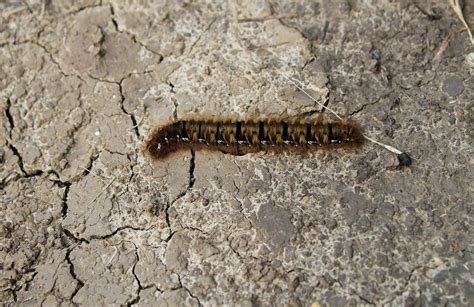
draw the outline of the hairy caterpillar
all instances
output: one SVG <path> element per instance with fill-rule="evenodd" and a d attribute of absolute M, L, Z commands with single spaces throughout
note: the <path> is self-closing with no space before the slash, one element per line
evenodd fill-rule
<path fill-rule="evenodd" d="M 201 150 L 199 149 L 215 150 L 236 155 L 240 155 L 260 151 L 280 152 L 286 150 L 301 152 L 321 148 L 348 146 L 357 147 L 362 145 L 364 141 L 363 133 L 359 124 L 350 120 L 330 120 L 323 116 L 313 119 L 305 119 L 298 117 L 284 119 L 274 118 L 250 119 L 222 118 L 218 117 L 206 118 L 195 118 L 179 120 L 157 128 L 150 135 L 145 144 L 145 153 L 153 159 L 161 159 L 176 151 L 186 149 Z"/>

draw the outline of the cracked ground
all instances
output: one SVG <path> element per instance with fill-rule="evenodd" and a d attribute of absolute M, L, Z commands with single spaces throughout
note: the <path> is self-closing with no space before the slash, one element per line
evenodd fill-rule
<path fill-rule="evenodd" d="M 0 226 L 0 301 L 2 305 L 240 305 L 345 306 L 349 305 L 464 306 L 474 305 L 472 121 L 474 92 L 472 51 L 468 35 L 446 1 L 265 1 L 126 1 L 1 1 L 0 6 L 0 114 L 1 121 Z M 412 166 L 402 166 L 396 155 L 370 142 L 358 151 L 336 150 L 303 155 L 258 153 L 241 156 L 204 152 L 179 152 L 162 161 L 151 162 L 142 154 L 143 142 L 154 127 L 193 114 L 218 115 L 297 115 L 323 111 L 317 104 L 284 79 L 286 75 L 300 80 L 313 97 L 345 117 L 360 121 L 367 135 L 408 153 L 413 159 Z M 464 14 L 468 24 L 474 24 L 474 2 L 465 0 Z"/>

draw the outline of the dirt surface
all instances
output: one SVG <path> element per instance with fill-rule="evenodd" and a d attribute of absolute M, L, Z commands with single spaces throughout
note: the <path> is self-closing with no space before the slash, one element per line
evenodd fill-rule
<path fill-rule="evenodd" d="M 446 1 L 208 1 L 115 2 L 101 1 L 8 1 L 0 3 L 0 95 L 1 121 L 0 302 L 9 305 L 151 305 L 325 305 L 338 306 L 357 305 L 453 306 L 474 305 L 473 212 L 473 79 L 472 52 L 467 33 Z M 324 101 L 342 115 L 360 122 L 368 135 L 410 153 L 414 164 L 403 168 L 395 155 L 369 142 L 358 152 L 340 150 L 313 153 L 308 156 L 259 154 L 234 156 L 218 153 L 182 152 L 152 164 L 142 153 L 143 140 L 154 127 L 190 114 L 293 115 L 322 109 L 287 81 L 285 75 L 301 80 L 317 100 Z M 464 13 L 467 22 L 474 25 L 474 1 L 465 1 Z"/>

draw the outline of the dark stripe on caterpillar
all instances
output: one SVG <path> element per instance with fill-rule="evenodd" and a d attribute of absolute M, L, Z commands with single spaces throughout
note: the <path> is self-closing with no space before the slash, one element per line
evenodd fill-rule
<path fill-rule="evenodd" d="M 363 132 L 359 124 L 350 120 L 329 120 L 325 117 L 319 117 L 315 119 L 303 119 L 298 117 L 283 119 L 272 118 L 258 119 L 245 119 L 219 118 L 194 118 L 175 121 L 154 130 L 145 143 L 145 153 L 153 159 L 161 159 L 174 152 L 185 149 L 198 150 L 202 149 L 215 150 L 237 155 L 251 153 L 263 150 L 272 152 L 293 151 L 302 152 L 319 148 L 352 147 L 360 147 L 364 142 Z"/>

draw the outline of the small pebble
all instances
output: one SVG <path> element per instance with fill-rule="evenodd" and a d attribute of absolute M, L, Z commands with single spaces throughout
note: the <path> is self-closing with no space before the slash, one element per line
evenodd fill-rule
<path fill-rule="evenodd" d="M 387 169 L 396 169 L 400 164 L 399 160 L 393 154 L 389 154 L 383 158 L 383 166 Z"/>
<path fill-rule="evenodd" d="M 398 155 L 398 159 L 400 164 L 400 166 L 410 166 L 412 162 L 412 160 L 408 154 L 404 152 L 402 152 L 402 153 Z"/>
<path fill-rule="evenodd" d="M 380 51 L 376 50 L 373 50 L 371 54 L 372 59 L 377 60 L 377 61 L 380 60 L 381 56 Z"/>
<path fill-rule="evenodd" d="M 467 64 L 471 67 L 474 67 L 474 52 L 472 52 L 466 55 L 466 60 Z"/>
<path fill-rule="evenodd" d="M 447 78 L 444 82 L 443 87 L 443 91 L 445 92 L 452 97 L 455 97 L 462 93 L 464 90 L 463 80 L 458 76 L 454 76 Z"/>

